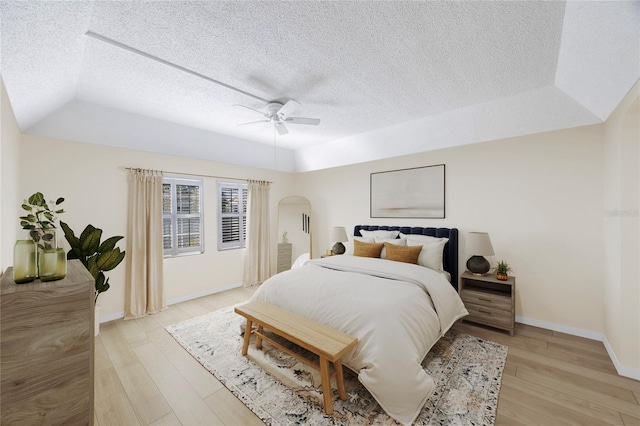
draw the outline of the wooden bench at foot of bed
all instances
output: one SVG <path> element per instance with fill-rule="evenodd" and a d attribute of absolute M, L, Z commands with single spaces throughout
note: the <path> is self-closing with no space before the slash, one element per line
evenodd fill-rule
<path fill-rule="evenodd" d="M 262 346 L 262 340 L 266 340 L 277 348 L 316 369 L 320 370 L 325 413 L 333 415 L 330 381 L 331 377 L 335 374 L 339 398 L 346 401 L 346 394 L 343 376 L 341 357 L 356 346 L 357 342 L 356 338 L 344 333 L 267 303 L 257 300 L 235 307 L 235 312 L 247 319 L 242 355 L 247 355 L 251 334 L 256 334 L 256 346 L 259 350 Z M 319 365 L 275 342 L 264 334 L 264 328 L 315 354 L 319 357 Z M 333 372 L 330 373 L 329 362 L 333 363 Z M 251 330 L 254 323 L 258 329 Z"/>

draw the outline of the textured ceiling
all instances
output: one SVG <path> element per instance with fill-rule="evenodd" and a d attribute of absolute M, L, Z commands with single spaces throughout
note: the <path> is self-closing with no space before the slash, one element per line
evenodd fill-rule
<path fill-rule="evenodd" d="M 2 43 L 1 72 L 20 127 L 24 132 L 258 166 L 305 171 L 505 137 L 602 122 L 640 76 L 640 2 L 479 1 L 441 2 L 283 2 L 257 1 L 155 2 L 127 1 L 68 2 L 2 1 L 0 6 Z M 294 115 L 321 118 L 320 126 L 288 125 L 290 134 L 276 137 L 272 123 L 237 126 L 263 117 L 234 103 L 261 110 L 266 105 L 262 101 L 86 35 L 87 30 L 269 101 L 295 99 L 303 105 Z M 283 151 L 280 165 L 272 161 L 274 145 Z"/>

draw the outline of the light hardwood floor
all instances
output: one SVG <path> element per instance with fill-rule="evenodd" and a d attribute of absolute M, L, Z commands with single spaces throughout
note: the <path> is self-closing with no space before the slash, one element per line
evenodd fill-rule
<path fill-rule="evenodd" d="M 171 306 L 161 313 L 130 321 L 119 320 L 101 325 L 101 331 L 95 342 L 95 424 L 100 426 L 121 425 L 260 425 L 264 424 L 193 358 L 164 330 L 165 326 L 242 302 L 251 296 L 253 289 L 238 288 Z M 511 337 L 507 333 L 464 323 L 454 325 L 459 331 L 507 345 L 509 349 L 498 406 L 497 425 L 640 425 L 640 382 L 618 376 L 602 343 L 534 327 L 517 324 L 515 336 Z"/>

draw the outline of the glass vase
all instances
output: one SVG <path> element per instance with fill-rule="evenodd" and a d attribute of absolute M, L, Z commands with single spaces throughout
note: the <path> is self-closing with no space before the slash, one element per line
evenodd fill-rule
<path fill-rule="evenodd" d="M 17 240 L 14 246 L 14 254 L 13 265 L 14 263 L 13 276 L 14 282 L 21 284 L 34 281 L 37 275 L 36 260 L 36 246 L 33 240 Z"/>
<path fill-rule="evenodd" d="M 57 246 L 57 239 L 56 228 L 48 228 L 46 229 L 38 228 L 33 230 L 29 231 L 29 235 L 36 244 L 36 269 L 37 277 L 41 277 L 40 268 L 40 261 L 41 255 L 43 250 L 54 250 Z"/>
<path fill-rule="evenodd" d="M 57 228 L 46 228 L 48 229 L 37 228 L 37 229 L 30 231 L 29 234 L 32 239 L 40 250 L 45 249 L 55 249 L 57 246 Z"/>
<path fill-rule="evenodd" d="M 66 258 L 64 250 L 61 248 L 45 248 L 40 251 L 39 258 L 39 279 L 44 282 L 58 280 L 64 278 L 66 275 Z"/>
<path fill-rule="evenodd" d="M 56 273 L 57 279 L 62 279 L 66 277 L 67 269 L 67 259 L 66 254 L 63 248 L 56 248 L 57 256 L 57 264 Z"/>

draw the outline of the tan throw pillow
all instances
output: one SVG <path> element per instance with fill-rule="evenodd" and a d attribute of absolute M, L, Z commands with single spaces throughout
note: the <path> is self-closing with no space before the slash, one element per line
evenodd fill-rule
<path fill-rule="evenodd" d="M 417 264 L 420 253 L 422 249 L 422 246 L 400 246 L 388 243 L 384 243 L 386 252 L 386 259 L 396 261 L 408 263 Z"/>
<path fill-rule="evenodd" d="M 384 243 L 365 243 L 354 239 L 354 256 L 366 257 L 379 258 L 383 247 L 384 247 Z"/>

